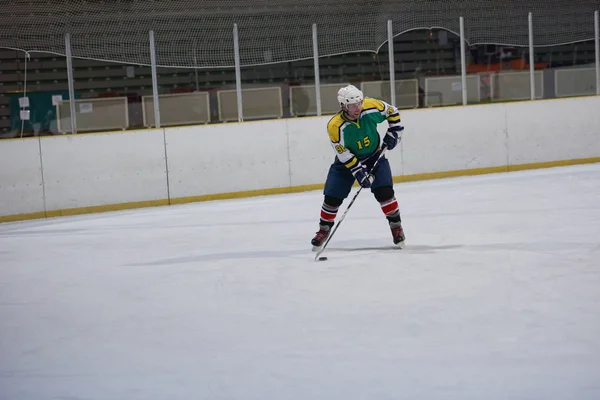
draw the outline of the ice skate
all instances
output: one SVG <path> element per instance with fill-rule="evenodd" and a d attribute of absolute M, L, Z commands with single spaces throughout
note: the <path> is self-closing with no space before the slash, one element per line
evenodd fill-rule
<path fill-rule="evenodd" d="M 401 248 L 403 248 L 405 243 L 405 237 L 401 222 L 390 222 L 390 227 L 394 243 L 396 245 Z"/>
<path fill-rule="evenodd" d="M 313 246 L 313 251 L 318 251 L 320 248 L 322 246 L 329 236 L 331 227 L 328 225 L 319 225 L 319 230 L 316 234 L 316 236 L 312 239 L 311 243 Z"/>

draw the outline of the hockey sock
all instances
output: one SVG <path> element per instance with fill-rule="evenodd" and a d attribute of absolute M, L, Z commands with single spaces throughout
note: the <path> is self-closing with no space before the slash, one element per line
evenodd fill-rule
<path fill-rule="evenodd" d="M 321 212 L 320 215 L 320 223 L 321 225 L 325 225 L 332 226 L 334 223 L 339 207 L 340 206 L 331 206 L 324 202 L 322 206 Z"/>
<path fill-rule="evenodd" d="M 401 222 L 399 207 L 397 200 L 393 197 L 385 201 L 381 202 L 380 201 L 380 205 L 382 210 L 389 222 Z"/>

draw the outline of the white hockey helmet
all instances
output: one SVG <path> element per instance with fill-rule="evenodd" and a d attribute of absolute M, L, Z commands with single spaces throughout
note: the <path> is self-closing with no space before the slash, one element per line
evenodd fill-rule
<path fill-rule="evenodd" d="M 338 103 L 344 108 L 351 104 L 362 103 L 364 97 L 362 92 L 356 87 L 352 85 L 347 86 L 342 88 L 338 91 Z"/>

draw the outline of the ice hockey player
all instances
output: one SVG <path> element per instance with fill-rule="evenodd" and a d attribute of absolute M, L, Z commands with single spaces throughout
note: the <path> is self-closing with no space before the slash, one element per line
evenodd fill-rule
<path fill-rule="evenodd" d="M 404 128 L 401 124 L 398 108 L 383 101 L 372 98 L 364 98 L 363 93 L 353 85 L 340 88 L 337 99 L 342 109 L 328 122 L 327 129 L 336 157 L 329 169 L 324 188 L 324 199 L 320 214 L 319 230 L 312 240 L 313 251 L 317 251 L 328 238 L 340 206 L 348 195 L 355 180 L 364 188 L 370 188 L 375 198 L 380 204 L 382 210 L 389 223 L 394 244 L 403 248 L 405 237 L 401 222 L 399 207 L 394 193 L 391 168 L 387 159 L 383 156 L 373 171 L 371 169 L 381 153 L 381 140 L 377 128 L 377 124 L 388 121 L 388 129 L 383 139 L 383 145 L 392 151 L 400 141 L 399 134 Z"/>

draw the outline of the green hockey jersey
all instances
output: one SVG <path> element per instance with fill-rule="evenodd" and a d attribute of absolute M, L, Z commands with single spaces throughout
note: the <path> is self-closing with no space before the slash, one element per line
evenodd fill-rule
<path fill-rule="evenodd" d="M 352 121 L 346 118 L 343 111 L 338 112 L 328 123 L 327 128 L 330 140 L 338 158 L 346 167 L 351 168 L 356 165 L 358 161 L 367 158 L 380 149 L 380 138 L 377 128 L 377 124 L 387 121 L 390 126 L 400 126 L 401 122 L 399 113 L 396 107 L 383 101 L 366 97 L 363 102 L 363 108 L 359 117 L 356 121 Z"/>

